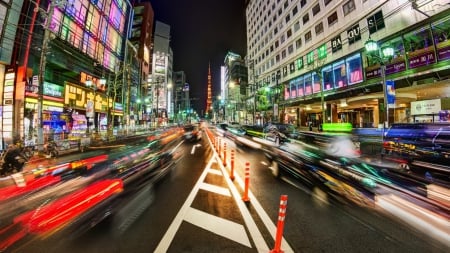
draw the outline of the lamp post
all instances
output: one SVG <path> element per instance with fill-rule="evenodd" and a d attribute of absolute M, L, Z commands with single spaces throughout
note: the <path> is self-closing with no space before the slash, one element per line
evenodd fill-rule
<path fill-rule="evenodd" d="M 43 24 L 44 29 L 44 33 L 42 43 L 41 53 L 39 65 L 39 71 L 38 106 L 38 120 L 39 124 L 38 131 L 38 140 L 37 138 L 38 145 L 44 145 L 43 126 L 43 99 L 44 81 L 46 65 L 46 56 L 48 52 L 49 47 L 49 43 L 52 38 L 54 38 L 50 30 L 50 26 L 52 22 L 55 8 L 58 6 L 64 6 L 67 2 L 64 0 L 52 0 L 49 5 L 49 10 L 46 12 L 40 9 L 38 5 L 36 5 L 37 10 L 43 12 L 41 13 L 45 13 L 46 21 L 44 25 Z"/>
<path fill-rule="evenodd" d="M 385 128 L 389 127 L 389 106 L 387 97 L 386 76 L 386 65 L 392 58 L 394 54 L 394 50 L 391 46 L 387 46 L 380 48 L 377 42 L 373 40 L 369 37 L 365 44 L 365 48 L 369 56 L 376 60 L 380 65 L 382 84 L 384 99 L 385 121 L 383 125 Z"/>

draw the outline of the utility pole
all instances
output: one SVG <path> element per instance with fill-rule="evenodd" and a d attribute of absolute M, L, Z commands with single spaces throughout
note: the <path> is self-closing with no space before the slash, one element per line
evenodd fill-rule
<path fill-rule="evenodd" d="M 48 45 L 51 37 L 50 27 L 53 17 L 55 7 L 58 6 L 65 5 L 66 1 L 64 0 L 52 0 L 49 5 L 49 9 L 44 26 L 44 34 L 41 51 L 41 55 L 39 67 L 39 73 L 38 102 L 38 122 L 39 122 L 37 143 L 38 145 L 38 149 L 42 148 L 44 143 L 43 124 L 43 93 L 44 81 L 46 65 L 46 56 L 48 49 Z M 39 8 L 39 6 L 36 7 Z"/>

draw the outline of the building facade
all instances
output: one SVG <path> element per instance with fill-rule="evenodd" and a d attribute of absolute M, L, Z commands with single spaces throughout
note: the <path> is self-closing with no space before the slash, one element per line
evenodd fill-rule
<path fill-rule="evenodd" d="M 245 100 L 247 97 L 247 68 L 245 62 L 241 56 L 233 52 L 229 51 L 226 55 L 224 60 L 223 77 L 224 82 L 223 95 L 223 104 L 224 120 L 230 122 L 236 122 L 243 123 L 248 122 L 247 115 L 246 105 Z"/>
<path fill-rule="evenodd" d="M 148 93 L 151 94 L 151 104 L 152 118 L 159 124 L 166 124 L 169 120 L 169 116 L 173 117 L 173 94 L 172 87 L 173 53 L 170 44 L 170 26 L 157 20 L 155 26 L 153 44 L 152 71 L 148 80 Z"/>
<path fill-rule="evenodd" d="M 294 123 L 299 126 L 317 125 L 323 122 L 350 122 L 355 127 L 377 127 L 384 122 L 448 121 L 448 104 L 445 99 L 450 95 L 450 85 L 447 79 L 449 75 L 449 47 L 448 43 L 450 6 L 444 1 L 387 1 L 365 0 L 361 1 L 309 0 L 294 1 L 288 0 L 255 1 L 247 1 L 246 13 L 247 19 L 247 59 L 250 75 L 249 82 L 253 87 L 253 97 L 259 105 L 262 90 L 270 90 L 269 96 L 274 97 L 273 113 L 279 117 L 279 121 Z M 376 61 L 366 51 L 365 44 L 369 39 L 374 40 L 383 48 L 389 46 L 394 48 L 394 57 L 381 61 Z M 384 77 L 392 88 L 389 92 L 394 94 L 395 101 L 385 101 L 389 104 L 387 113 L 383 112 L 385 87 Z M 381 74 L 382 64 L 386 67 L 385 73 Z M 429 109 L 417 112 L 416 107 Z"/>

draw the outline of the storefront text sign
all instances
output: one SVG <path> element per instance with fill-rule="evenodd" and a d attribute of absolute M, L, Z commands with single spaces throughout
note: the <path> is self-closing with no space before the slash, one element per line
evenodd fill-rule
<path fill-rule="evenodd" d="M 44 87 L 43 94 L 46 95 L 54 97 L 62 97 L 63 95 L 64 87 L 59 85 L 47 82 L 44 82 L 43 87 Z"/>
<path fill-rule="evenodd" d="M 411 115 L 423 115 L 438 114 L 441 109 L 441 99 L 434 99 L 430 100 L 426 100 L 411 102 Z"/>
<path fill-rule="evenodd" d="M 409 57 L 409 67 L 411 68 L 415 68 L 426 65 L 432 64 L 436 62 L 434 51 L 430 52 L 424 52 L 424 53 L 417 56 L 411 57 Z"/>

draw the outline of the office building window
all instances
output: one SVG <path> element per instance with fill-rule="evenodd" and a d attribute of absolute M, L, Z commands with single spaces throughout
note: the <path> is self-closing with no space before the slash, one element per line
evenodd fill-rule
<path fill-rule="evenodd" d="M 292 16 L 295 16 L 298 12 L 298 8 L 299 7 L 295 6 L 292 11 Z"/>
<path fill-rule="evenodd" d="M 289 28 L 287 32 L 286 35 L 287 33 L 287 38 L 290 38 L 292 35 L 292 30 L 290 29 Z"/>
<path fill-rule="evenodd" d="M 288 47 L 288 53 L 289 55 L 293 53 L 294 49 L 293 51 L 293 44 L 290 44 Z"/>
<path fill-rule="evenodd" d="M 295 43 L 296 47 L 296 49 L 300 49 L 300 48 L 302 45 L 302 39 L 300 38 L 298 38 Z"/>
<path fill-rule="evenodd" d="M 301 7 L 303 8 L 307 3 L 307 1 L 305 0 L 301 0 L 300 4 L 301 2 Z"/>
<path fill-rule="evenodd" d="M 305 42 L 309 42 L 312 38 L 312 36 L 311 31 L 308 31 L 305 35 Z"/>
<path fill-rule="evenodd" d="M 307 12 L 303 17 L 303 24 L 306 24 L 309 20 L 309 15 Z"/>
<path fill-rule="evenodd" d="M 338 20 L 338 16 L 336 10 L 335 12 L 331 14 L 328 18 L 328 25 L 330 26 L 337 22 Z"/>
<path fill-rule="evenodd" d="M 326 6 L 333 0 L 324 0 L 324 5 Z"/>
<path fill-rule="evenodd" d="M 315 31 L 316 35 L 318 35 L 323 32 L 324 28 L 323 27 L 323 23 L 321 22 L 315 26 Z"/>
<path fill-rule="evenodd" d="M 318 2 L 312 9 L 313 16 L 317 15 L 320 11 L 320 5 Z"/>
<path fill-rule="evenodd" d="M 343 7 L 344 16 L 346 16 L 350 13 L 356 9 L 356 7 L 354 1 L 355 0 L 350 0 L 344 4 Z"/>
<path fill-rule="evenodd" d="M 294 25 L 294 32 L 297 32 L 300 28 L 300 24 L 298 20 Z"/>

